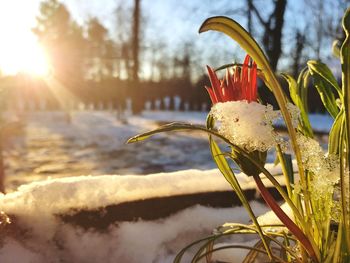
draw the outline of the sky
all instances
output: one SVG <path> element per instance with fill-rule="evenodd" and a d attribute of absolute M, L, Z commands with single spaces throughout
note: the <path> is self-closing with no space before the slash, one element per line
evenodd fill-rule
<path fill-rule="evenodd" d="M 225 59 L 226 64 L 228 56 L 237 57 L 237 49 L 233 42 L 224 37 L 218 38 L 218 34 L 212 33 L 198 36 L 198 28 L 207 17 L 218 15 L 227 15 L 236 19 L 245 26 L 246 22 L 242 10 L 242 5 L 246 1 L 232 1 L 233 4 L 228 7 L 224 5 L 227 1 L 194 0 L 190 1 L 178 0 L 142 0 L 142 11 L 145 18 L 146 28 L 143 33 L 146 39 L 161 41 L 171 48 L 174 52 L 178 52 L 185 43 L 191 43 L 196 51 L 208 60 L 208 53 L 214 49 L 220 51 L 215 54 Z M 0 69 L 5 74 L 14 74 L 20 70 L 42 71 L 45 63 L 45 55 L 38 45 L 36 38 L 31 29 L 35 26 L 41 0 L 0 0 Z M 117 5 L 120 4 L 132 6 L 134 0 L 61 0 L 68 8 L 72 16 L 81 25 L 90 17 L 95 15 L 109 29 L 113 36 L 116 24 L 114 11 Z M 302 8 L 302 0 L 288 1 L 286 17 L 286 23 L 289 29 L 306 27 L 303 17 L 308 14 Z M 284 32 L 286 45 L 290 45 L 293 39 L 287 28 Z M 264 9 L 262 14 L 267 14 L 271 11 L 261 0 L 257 0 L 259 7 Z M 294 16 L 299 11 L 300 17 Z"/>

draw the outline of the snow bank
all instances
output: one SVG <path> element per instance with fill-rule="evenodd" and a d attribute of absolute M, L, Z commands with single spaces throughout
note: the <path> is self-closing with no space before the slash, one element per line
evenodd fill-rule
<path fill-rule="evenodd" d="M 109 226 L 108 230 L 86 229 L 62 221 L 58 214 L 70 214 L 74 210 L 84 209 L 91 210 L 133 200 L 215 191 L 221 191 L 230 190 L 229 186 L 217 169 L 205 171 L 189 170 L 165 174 L 156 174 L 145 176 L 119 176 L 115 175 L 62 178 L 28 184 L 22 186 L 15 192 L 0 196 L 0 209 L 14 217 L 16 229 L 3 239 L 3 245 L 0 250 L 0 262 L 33 262 L 37 263 L 46 262 L 154 262 L 158 263 L 171 262 L 175 254 L 187 244 L 194 240 L 204 237 L 211 233 L 214 228 L 226 222 L 237 222 L 248 223 L 249 219 L 242 208 L 209 208 L 198 205 L 184 210 L 165 218 L 152 221 L 139 220 L 131 222 L 118 222 Z M 245 189 L 254 187 L 250 179 L 243 174 L 237 174 L 238 178 Z M 264 213 L 266 207 L 253 201 L 253 207 L 257 214 Z M 271 164 L 268 169 L 278 172 L 280 168 L 271 169 Z M 238 242 L 247 241 L 241 237 Z M 188 262 L 186 257 L 183 262 Z"/>

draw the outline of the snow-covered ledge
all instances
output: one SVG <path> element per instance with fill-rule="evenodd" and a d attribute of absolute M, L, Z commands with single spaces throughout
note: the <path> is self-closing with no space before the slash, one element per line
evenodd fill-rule
<path fill-rule="evenodd" d="M 146 176 L 124 175 L 87 176 L 63 178 L 33 183 L 21 186 L 17 191 L 0 197 L 0 209 L 12 217 L 13 223 L 7 229 L 0 252 L 0 262 L 7 262 L 163 262 L 171 262 L 171 258 L 185 245 L 194 240 L 210 234 L 213 228 L 226 222 L 249 222 L 246 213 L 238 206 L 239 202 L 219 171 L 215 169 L 206 171 L 193 170 L 156 174 Z M 243 174 L 237 176 L 250 200 L 256 198 L 256 191 L 252 180 Z M 256 202 L 251 202 L 258 215 L 265 211 L 266 207 Z M 280 172 L 280 168 L 266 167 L 275 174 Z"/>

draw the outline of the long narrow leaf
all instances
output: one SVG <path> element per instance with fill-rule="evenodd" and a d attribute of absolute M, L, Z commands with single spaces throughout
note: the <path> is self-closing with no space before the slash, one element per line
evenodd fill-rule
<path fill-rule="evenodd" d="M 319 61 L 313 60 L 309 60 L 307 63 L 309 69 L 312 75 L 316 75 L 323 79 L 325 81 L 329 83 L 337 92 L 339 97 L 342 97 L 342 93 L 341 88 L 340 88 L 336 79 L 327 65 Z"/>
<path fill-rule="evenodd" d="M 238 181 L 236 177 L 216 142 L 213 140 L 212 136 L 209 136 L 210 150 L 211 148 L 212 155 L 219 169 L 225 178 L 230 184 L 237 194 L 237 195 L 248 213 L 250 217 L 257 229 L 260 237 L 269 256 L 272 260 L 272 253 L 266 240 L 265 239 L 263 232 L 251 207 L 242 190 Z"/>
<path fill-rule="evenodd" d="M 340 136 L 340 132 L 341 128 L 344 124 L 344 110 L 342 109 L 336 117 L 334 121 L 331 129 L 329 134 L 328 151 L 329 153 L 339 155 L 340 151 L 340 140 L 341 140 Z"/>
<path fill-rule="evenodd" d="M 298 93 L 300 98 L 304 105 L 304 108 L 306 112 L 309 112 L 308 107 L 308 89 L 309 85 L 310 73 L 308 67 L 304 67 L 306 68 L 303 68 L 298 77 L 297 83 L 298 89 Z"/>
<path fill-rule="evenodd" d="M 281 185 L 278 182 L 264 167 L 262 167 L 260 163 L 250 157 L 249 154 L 237 146 L 233 144 L 227 139 L 214 130 L 208 129 L 201 125 L 197 125 L 182 123 L 171 123 L 160 127 L 154 130 L 137 135 L 129 139 L 126 143 L 133 143 L 144 140 L 159 133 L 172 131 L 176 131 L 195 130 L 202 131 L 217 137 L 229 145 L 234 149 L 239 152 L 252 162 L 252 164 L 264 174 L 269 179 L 279 192 L 287 203 L 288 203 L 296 217 L 300 223 L 305 223 L 301 215 L 298 210 L 295 206 L 292 201 L 285 192 Z"/>
<path fill-rule="evenodd" d="M 305 201 L 306 221 L 308 224 L 311 213 L 310 206 L 310 199 L 307 190 L 306 178 L 305 177 L 300 150 L 296 138 L 296 132 L 293 126 L 292 121 L 287 108 L 285 95 L 282 88 L 269 64 L 267 59 L 264 53 L 256 42 L 244 28 L 239 25 L 236 21 L 226 17 L 218 16 L 220 17 L 212 17 L 204 21 L 199 30 L 200 33 L 210 30 L 213 30 L 221 32 L 227 35 L 237 42 L 253 59 L 264 74 L 264 81 L 274 94 L 280 108 L 283 117 L 285 121 L 288 132 L 291 139 L 291 143 L 294 151 L 298 166 L 298 170 Z"/>
<path fill-rule="evenodd" d="M 300 111 L 301 125 L 303 133 L 309 137 L 313 138 L 313 133 L 311 125 L 308 116 L 307 111 L 304 107 L 305 104 L 303 102 L 298 92 L 298 87 L 297 83 L 292 76 L 289 75 L 284 73 L 285 74 L 281 74 L 285 79 L 288 83 L 289 87 L 290 95 L 293 102 L 298 108 Z"/>
<path fill-rule="evenodd" d="M 344 143 L 345 148 L 344 157 L 345 164 L 344 166 L 348 169 L 350 165 L 350 7 L 346 11 L 342 21 L 343 28 L 345 32 L 346 37 L 342 45 L 340 54 L 342 71 L 342 88 L 344 99 L 343 105 L 344 109 L 345 116 L 345 129 L 344 133 L 346 139 Z M 350 253 L 350 215 L 349 211 L 350 207 L 349 196 L 349 190 L 344 194 L 347 195 L 347 200 L 341 200 L 346 204 L 342 204 L 346 210 L 346 220 L 343 221 L 345 231 L 342 233 L 346 236 L 347 252 L 349 257 Z M 343 178 L 346 183 L 349 187 L 349 179 Z M 346 192 L 346 187 L 341 190 Z M 345 173 L 342 174 L 345 176 Z M 341 153 L 344 151 L 340 151 Z"/>
<path fill-rule="evenodd" d="M 334 119 L 338 115 L 339 111 L 336 100 L 334 94 L 330 88 L 330 85 L 321 78 L 317 76 L 314 76 L 314 83 L 317 90 L 320 96 L 322 102 L 326 109 L 330 114 Z"/>

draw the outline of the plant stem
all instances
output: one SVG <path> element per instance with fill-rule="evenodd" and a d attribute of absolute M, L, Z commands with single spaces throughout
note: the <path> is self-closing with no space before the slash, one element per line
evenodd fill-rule
<path fill-rule="evenodd" d="M 347 244 L 348 253 L 350 250 L 350 223 L 349 221 L 350 201 L 346 199 L 349 198 L 349 192 L 343 194 L 343 191 L 350 189 L 350 182 L 345 182 L 346 174 L 349 174 L 350 152 L 350 89 L 350 7 L 346 11 L 342 21 L 342 25 L 345 32 L 346 37 L 343 43 L 341 48 L 340 55 L 342 70 L 342 90 L 344 98 L 343 105 L 345 113 L 345 129 L 344 134 L 345 142 L 343 146 L 340 150 L 341 154 L 340 159 L 341 157 L 341 184 L 343 181 L 344 187 L 341 188 L 342 192 L 342 201 L 343 217 L 345 229 L 345 233 Z M 347 184 L 347 187 L 344 185 Z"/>
<path fill-rule="evenodd" d="M 282 152 L 280 145 L 277 145 L 276 150 L 277 150 L 277 154 L 281 164 L 283 175 L 284 173 L 285 182 L 289 198 L 291 198 L 292 200 L 293 195 L 292 188 L 291 190 L 291 185 L 289 176 L 285 161 L 285 159 Z"/>
<path fill-rule="evenodd" d="M 282 222 L 291 232 L 294 236 L 295 235 L 302 245 L 307 251 L 309 255 L 315 262 L 319 262 L 314 249 L 310 241 L 309 240 L 301 230 L 285 213 L 280 207 L 266 188 L 260 178 L 259 175 L 253 175 L 253 177 L 262 196 L 265 201 L 276 215 Z"/>

